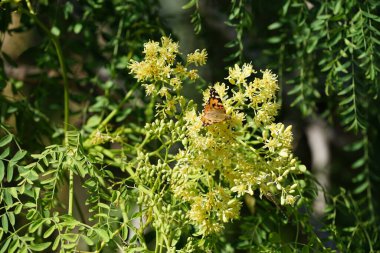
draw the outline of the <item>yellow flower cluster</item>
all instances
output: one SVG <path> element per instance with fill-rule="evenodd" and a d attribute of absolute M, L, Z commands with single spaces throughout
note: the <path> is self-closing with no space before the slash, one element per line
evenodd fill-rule
<path fill-rule="evenodd" d="M 144 197 L 144 203 L 152 207 L 157 221 L 163 221 L 168 209 L 167 205 L 177 204 L 169 209 L 181 213 L 166 230 L 174 229 L 179 224 L 178 220 L 186 219 L 182 224 L 191 224 L 197 228 L 199 234 L 203 236 L 222 231 L 225 223 L 238 218 L 241 206 L 241 196 L 246 194 L 263 196 L 280 201 L 281 205 L 292 205 L 296 202 L 300 187 L 296 180 L 289 175 L 304 172 L 305 167 L 299 163 L 292 153 L 292 138 L 291 127 L 273 123 L 274 118 L 277 114 L 279 106 L 275 99 L 278 90 L 277 77 L 270 70 L 261 71 L 261 77 L 250 77 L 256 73 L 251 64 L 237 65 L 229 69 L 228 84 L 218 82 L 212 86 L 218 94 L 225 110 L 213 113 L 227 113 L 224 121 L 206 126 L 202 123 L 202 113 L 198 112 L 193 102 L 180 94 L 184 79 L 191 80 L 198 78 L 197 70 L 188 68 L 190 64 L 197 66 L 205 64 L 207 57 L 206 50 L 197 50 L 188 56 L 185 64 L 177 62 L 178 44 L 165 37 L 159 43 L 153 41 L 145 44 L 143 61 L 132 61 L 129 67 L 131 72 L 144 85 L 147 95 L 159 95 L 162 99 L 156 106 L 157 115 L 162 116 L 146 126 L 147 140 L 152 140 L 163 145 L 155 151 L 145 154 L 142 150 L 137 158 L 136 167 L 137 182 L 156 193 Z M 209 102 L 210 89 L 205 89 L 204 94 L 204 106 Z M 185 216 L 179 209 L 184 204 L 189 210 Z M 165 207 L 165 212 L 161 211 L 156 205 Z M 182 144 L 180 149 L 178 143 Z"/>
<path fill-rule="evenodd" d="M 240 106 L 252 108 L 255 114 L 254 119 L 252 123 L 257 127 L 265 126 L 273 122 L 275 116 L 276 116 L 279 109 L 279 105 L 276 101 L 276 93 L 279 88 L 277 84 L 277 75 L 272 74 L 270 70 L 262 71 L 262 78 L 256 78 L 252 81 L 247 81 L 251 74 L 256 73 L 251 64 L 244 64 L 241 69 L 237 64 L 233 68 L 229 68 L 229 76 L 226 78 L 230 83 L 239 87 L 239 91 L 235 92 L 230 102 Z"/>
<path fill-rule="evenodd" d="M 198 49 L 194 51 L 196 52 L 187 55 L 187 63 L 194 63 L 196 67 L 197 66 L 201 66 L 206 64 L 207 57 L 207 53 L 205 49 L 204 49 L 201 51 Z"/>
<path fill-rule="evenodd" d="M 240 205 L 239 201 L 235 198 L 231 198 L 231 192 L 226 188 L 218 186 L 213 189 L 203 196 L 197 196 L 192 199 L 191 205 L 191 209 L 189 213 L 190 219 L 194 221 L 200 227 L 199 233 L 205 235 L 213 233 L 221 232 L 224 228 L 222 223 L 220 221 L 226 223 L 237 217 L 239 213 L 240 209 Z"/>
<path fill-rule="evenodd" d="M 130 73 L 140 82 L 144 82 L 143 86 L 145 87 L 146 93 L 148 96 L 158 94 L 162 97 L 168 98 L 170 93 L 173 91 L 180 91 L 182 88 L 182 80 L 187 79 L 193 81 L 199 78 L 197 69 L 189 69 L 189 65 L 200 66 L 205 65 L 207 58 L 207 52 L 204 50 L 201 51 L 197 50 L 193 53 L 187 55 L 187 61 L 185 65 L 177 61 L 180 55 L 179 50 L 179 46 L 177 42 L 173 42 L 170 38 L 162 36 L 161 43 L 150 41 L 144 44 L 144 51 L 143 49 L 144 58 L 142 61 L 132 60 L 129 65 Z"/>
<path fill-rule="evenodd" d="M 253 195 L 255 190 L 259 190 L 260 196 L 274 197 L 279 196 L 281 203 L 293 205 L 296 200 L 295 185 L 290 184 L 289 173 L 302 173 L 297 161 L 293 156 L 291 150 L 292 137 L 291 126 L 285 128 L 283 124 L 272 123 L 279 107 L 275 101 L 278 88 L 276 76 L 267 70 L 262 71 L 262 78 L 256 77 L 252 82 L 247 79 L 255 72 L 250 64 L 245 64 L 241 69 L 237 64 L 234 68 L 230 68 L 228 79 L 231 84 L 237 84 L 232 89 L 230 98 L 226 83 L 216 83 L 213 88 L 219 95 L 229 117 L 226 121 L 206 126 L 202 125 L 201 116 L 193 109 L 187 111 L 184 116 L 184 120 L 187 127 L 187 144 L 178 157 L 178 161 L 173 169 L 171 185 L 173 193 L 178 197 L 190 203 L 191 209 L 188 216 L 198 228 L 203 235 L 220 231 L 224 228 L 223 224 L 232 219 L 238 218 L 241 203 L 239 197 L 245 194 Z M 205 90 L 204 95 L 204 102 L 207 103 L 209 96 L 209 90 Z M 262 131 L 261 136 L 254 131 Z M 258 143 L 257 146 L 248 143 Z"/>

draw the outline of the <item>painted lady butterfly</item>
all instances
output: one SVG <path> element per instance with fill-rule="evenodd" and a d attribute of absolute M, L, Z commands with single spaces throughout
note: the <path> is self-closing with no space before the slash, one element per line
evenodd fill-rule
<path fill-rule="evenodd" d="M 203 112 L 203 116 L 202 114 L 201 121 L 203 122 L 203 126 L 206 126 L 225 121 L 225 120 L 230 119 L 230 116 L 226 114 L 226 111 L 219 96 L 219 95 L 214 88 L 210 88 L 210 96 L 208 102 L 205 106 Z"/>

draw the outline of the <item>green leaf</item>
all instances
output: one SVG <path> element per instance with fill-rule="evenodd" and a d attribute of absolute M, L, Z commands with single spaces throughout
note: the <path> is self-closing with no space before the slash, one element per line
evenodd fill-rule
<path fill-rule="evenodd" d="M 4 136 L 4 137 L 0 139 L 0 147 L 2 147 L 6 145 L 12 141 L 13 135 L 8 135 Z"/>
<path fill-rule="evenodd" d="M 19 246 L 19 240 L 15 239 L 17 240 L 13 240 L 9 247 L 9 248 L 7 252 L 8 253 L 12 253 L 16 251 L 16 250 Z"/>
<path fill-rule="evenodd" d="M 192 7 L 196 4 L 196 0 L 190 0 L 188 3 L 182 6 L 182 9 L 188 9 Z"/>
<path fill-rule="evenodd" d="M 40 159 L 44 156 L 41 154 L 31 154 L 31 157 L 35 159 Z"/>
<path fill-rule="evenodd" d="M 364 11 L 362 11 L 363 15 L 375 21 L 380 22 L 380 17 Z"/>
<path fill-rule="evenodd" d="M 273 23 L 270 25 L 268 27 L 269 30 L 274 30 L 280 28 L 282 25 L 282 23 L 278 22 L 274 22 L 276 23 Z"/>
<path fill-rule="evenodd" d="M 282 10 L 282 15 L 286 16 L 285 15 L 287 14 L 289 6 L 291 5 L 289 4 L 293 1 L 288 1 L 283 5 Z"/>
<path fill-rule="evenodd" d="M 302 86 L 300 85 L 296 85 L 295 87 L 291 89 L 288 93 L 288 95 L 293 95 L 300 92 L 301 90 L 302 92 Z"/>
<path fill-rule="evenodd" d="M 332 16 L 330 14 L 327 14 L 323 15 L 318 15 L 316 18 L 319 20 L 325 20 L 330 18 Z"/>
<path fill-rule="evenodd" d="M 108 242 L 110 239 L 108 234 L 107 231 L 99 228 L 94 229 L 95 231 L 98 235 L 104 242 Z"/>
<path fill-rule="evenodd" d="M 314 51 L 314 50 L 316 47 L 318 43 L 318 38 L 313 38 L 310 43 L 308 43 L 306 50 L 307 53 L 309 54 Z"/>
<path fill-rule="evenodd" d="M 51 244 L 51 242 L 47 242 L 43 243 L 33 244 L 30 245 L 30 249 L 31 249 L 35 251 L 42 251 L 48 248 Z"/>
<path fill-rule="evenodd" d="M 11 182 L 13 178 L 14 166 L 7 166 L 7 177 L 6 175 L 7 182 Z M 9 165 L 11 162 L 8 164 Z M 1 167 L 0 169 L 1 171 Z"/>
<path fill-rule="evenodd" d="M 338 2 L 337 0 L 333 11 L 334 15 L 336 15 L 341 12 L 342 6 L 342 4 L 340 0 L 338 0 Z"/>
<path fill-rule="evenodd" d="M 9 206 L 13 204 L 13 200 L 12 195 L 8 192 L 10 191 L 4 191 L 3 194 L 5 203 Z"/>
<path fill-rule="evenodd" d="M 88 237 L 84 235 L 80 235 L 81 237 L 87 245 L 91 246 L 94 245 L 94 244 L 93 240 Z"/>
<path fill-rule="evenodd" d="M 352 105 L 348 107 L 339 114 L 342 116 L 348 116 L 346 115 L 350 116 L 350 114 L 351 114 L 354 112 L 355 108 L 355 104 L 353 103 Z M 350 120 L 351 122 L 351 119 Z"/>
<path fill-rule="evenodd" d="M 122 228 L 122 232 L 121 235 L 124 241 L 125 240 L 127 239 L 129 234 L 129 230 L 127 226 L 125 226 Z"/>
<path fill-rule="evenodd" d="M 66 2 L 64 8 L 63 6 L 63 11 L 65 19 L 68 19 L 69 15 L 73 13 L 74 7 L 72 3 L 70 2 Z"/>
<path fill-rule="evenodd" d="M 94 115 L 92 116 L 88 119 L 88 120 L 86 124 L 86 127 L 90 127 L 90 128 L 98 126 L 101 120 L 101 117 L 98 115 Z"/>
<path fill-rule="evenodd" d="M 356 49 L 356 45 L 352 43 L 352 42 L 345 38 L 344 41 L 345 43 L 349 48 Z"/>
<path fill-rule="evenodd" d="M 111 208 L 109 206 L 103 203 L 98 203 L 97 205 L 102 208 L 109 210 Z"/>
<path fill-rule="evenodd" d="M 64 222 L 61 223 L 66 226 L 70 226 L 74 227 L 80 224 L 80 222 L 74 219 L 70 216 L 69 216 L 65 215 L 67 216 L 62 217 L 65 218 Z"/>
<path fill-rule="evenodd" d="M 47 229 L 43 235 L 43 238 L 47 238 L 55 231 L 56 227 L 54 226 L 52 226 L 48 229 Z"/>
<path fill-rule="evenodd" d="M 62 248 L 67 250 L 72 249 L 78 244 L 74 243 L 66 243 L 60 246 L 62 247 Z"/>
<path fill-rule="evenodd" d="M 98 213 L 94 215 L 93 214 L 93 218 L 104 218 L 106 219 L 110 216 L 108 214 L 104 213 Z"/>
<path fill-rule="evenodd" d="M 44 221 L 43 219 L 39 219 L 41 220 L 34 221 L 29 227 L 29 232 L 32 233 L 33 233 L 43 225 Z"/>
<path fill-rule="evenodd" d="M 378 36 L 380 36 L 380 31 L 376 28 L 373 26 L 371 26 L 368 28 Z"/>
<path fill-rule="evenodd" d="M 300 253 L 309 253 L 310 251 L 310 247 L 306 245 L 304 247 L 303 245 L 302 252 Z"/>
<path fill-rule="evenodd" d="M 0 183 L 3 179 L 5 174 L 5 168 L 4 164 L 2 160 L 0 160 Z"/>
<path fill-rule="evenodd" d="M 15 187 L 9 187 L 8 190 L 9 193 L 11 194 L 13 198 L 17 199 L 18 197 L 17 188 Z"/>
<path fill-rule="evenodd" d="M 359 174 L 352 179 L 353 184 L 354 183 L 358 183 L 363 181 L 366 177 L 367 176 L 363 173 L 361 173 Z"/>
<path fill-rule="evenodd" d="M 6 147 L 2 153 L 1 152 L 0 159 L 3 159 L 8 156 L 10 152 L 10 148 L 8 147 Z"/>
<path fill-rule="evenodd" d="M 28 253 L 28 249 L 27 245 L 23 245 L 21 249 L 20 249 L 18 253 Z"/>
<path fill-rule="evenodd" d="M 14 156 L 11 160 L 15 162 L 16 162 L 23 158 L 27 153 L 27 151 L 23 150 L 19 150 Z"/>
<path fill-rule="evenodd" d="M 268 43 L 275 44 L 280 43 L 282 40 L 283 39 L 279 36 L 273 36 L 275 37 L 270 37 L 267 41 Z"/>
<path fill-rule="evenodd" d="M 357 169 L 363 166 L 366 162 L 367 161 L 365 157 L 363 157 L 359 159 L 352 164 L 352 168 L 355 169 Z"/>
<path fill-rule="evenodd" d="M 366 190 L 368 187 L 369 183 L 368 181 L 364 181 L 364 183 L 363 183 L 354 189 L 353 193 L 355 194 L 359 194 Z"/>
<path fill-rule="evenodd" d="M 8 237 L 8 238 L 4 244 L 3 245 L 0 251 L 0 253 L 3 253 L 7 251 L 8 249 L 8 247 L 12 239 L 12 237 Z"/>
<path fill-rule="evenodd" d="M 29 181 L 35 181 L 39 179 L 39 178 L 38 174 L 34 171 L 29 171 L 30 172 L 26 174 L 28 175 L 24 178 L 31 180 Z"/>
<path fill-rule="evenodd" d="M 4 213 L 2 216 L 1 220 L 2 222 L 2 228 L 5 233 L 9 232 L 8 231 L 8 219 L 6 214 Z"/>
<path fill-rule="evenodd" d="M 52 246 L 52 250 L 55 251 L 58 247 L 60 243 L 60 240 L 61 238 L 59 234 L 55 239 Z"/>
<path fill-rule="evenodd" d="M 16 215 L 20 213 L 22 209 L 23 205 L 24 204 L 21 203 L 17 204 L 17 205 L 14 210 L 14 212 Z"/>
<path fill-rule="evenodd" d="M 68 242 L 76 242 L 78 239 L 79 235 L 77 234 L 62 234 L 61 237 Z"/>
<path fill-rule="evenodd" d="M 13 227 L 15 224 L 15 216 L 13 212 L 7 212 L 7 215 L 10 223 Z"/>
<path fill-rule="evenodd" d="M 28 202 L 24 204 L 25 207 L 30 208 L 35 208 L 36 206 L 36 204 L 31 202 Z"/>
<path fill-rule="evenodd" d="M 347 105 L 345 104 L 352 103 L 352 101 L 353 101 L 355 97 L 350 95 L 350 96 L 344 99 L 340 102 L 339 103 L 340 106 Z"/>
<path fill-rule="evenodd" d="M 339 92 L 338 95 L 341 96 L 345 95 L 353 91 L 353 87 L 354 86 L 350 85 L 348 86 Z"/>

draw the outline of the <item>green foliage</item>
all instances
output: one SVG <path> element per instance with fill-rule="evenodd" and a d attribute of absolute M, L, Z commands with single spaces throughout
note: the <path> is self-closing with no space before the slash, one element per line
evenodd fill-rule
<path fill-rule="evenodd" d="M 280 30 L 281 34 L 276 37 L 271 38 L 272 42 L 279 42 L 285 47 L 281 53 L 290 58 L 300 73 L 299 79 L 293 79 L 294 88 L 289 93 L 295 95 L 294 105 L 299 104 L 305 115 L 315 111 L 315 100 L 320 97 L 321 87 L 323 83 L 325 94 L 329 96 L 337 96 L 340 108 L 341 122 L 348 130 L 358 130 L 366 127 L 366 112 L 372 103 L 376 102 L 379 89 L 379 53 L 377 49 L 379 45 L 379 34 L 378 28 L 379 17 L 375 14 L 378 3 L 371 1 L 361 3 L 354 1 L 324 1 L 315 5 L 311 3 L 307 4 L 288 1 L 284 6 L 280 22 L 272 24 L 270 28 Z M 296 68 L 288 67 L 287 71 L 292 72 Z M 367 95 L 370 99 L 366 100 Z"/>
<path fill-rule="evenodd" d="M 244 50 L 243 37 L 245 30 L 249 28 L 252 24 L 251 15 L 247 8 L 247 1 L 243 0 L 232 0 L 231 3 L 231 10 L 229 15 L 226 24 L 234 29 L 236 33 L 236 38 L 227 43 L 224 47 L 231 48 L 236 48 L 236 51 L 231 54 L 224 60 L 234 62 L 243 63 L 243 54 Z"/>
<path fill-rule="evenodd" d="M 351 251 L 349 247 L 366 248 L 372 252 L 378 233 L 379 215 L 377 203 L 378 194 L 375 189 L 379 181 L 378 173 L 379 167 L 374 161 L 376 156 L 368 150 L 379 150 L 378 141 L 368 136 L 378 136 L 378 130 L 372 126 L 379 126 L 379 90 L 380 56 L 379 3 L 375 1 L 322 1 L 318 3 L 288 1 L 284 6 L 280 19 L 277 23 L 272 24 L 270 28 L 277 29 L 281 33 L 270 39 L 280 44 L 283 48 L 280 52 L 282 58 L 289 58 L 287 72 L 291 73 L 296 71 L 300 74 L 288 82 L 293 86 L 289 94 L 296 96 L 291 105 L 298 105 L 304 114 L 309 115 L 316 112 L 317 104 L 320 100 L 322 90 L 329 99 L 329 104 L 324 114 L 330 116 L 339 115 L 341 125 L 348 131 L 359 133 L 359 140 L 355 143 L 348 145 L 346 149 L 352 152 L 361 152 L 362 156 L 352 164 L 352 168 L 358 171 L 352 181 L 355 186 L 352 191 L 353 197 L 350 198 L 351 205 L 346 205 L 349 217 L 355 213 L 354 224 L 343 229 L 352 232 L 349 239 L 336 233 L 333 241 L 339 245 L 341 251 Z M 365 235 L 369 230 L 374 237 L 370 238 Z M 333 210 L 339 206 L 334 205 Z M 357 228 L 352 230 L 353 226 Z"/>

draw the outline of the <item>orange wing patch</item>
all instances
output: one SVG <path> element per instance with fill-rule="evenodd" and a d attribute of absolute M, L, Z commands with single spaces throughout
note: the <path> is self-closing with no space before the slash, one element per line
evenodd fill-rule
<path fill-rule="evenodd" d="M 219 95 L 214 88 L 210 88 L 210 97 L 208 102 L 205 106 L 203 112 L 203 116 L 202 114 L 201 121 L 203 122 L 203 126 L 206 126 L 225 121 L 225 120 L 230 119 L 230 116 L 226 114 L 226 111 L 219 96 Z"/>

